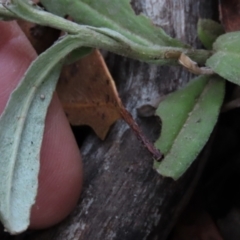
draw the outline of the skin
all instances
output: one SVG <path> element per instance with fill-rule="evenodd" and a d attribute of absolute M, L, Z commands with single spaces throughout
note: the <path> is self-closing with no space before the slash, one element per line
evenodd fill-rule
<path fill-rule="evenodd" d="M 32 208 L 31 213 L 30 228 L 37 229 L 47 228 L 61 221 L 72 211 L 76 204 L 80 194 L 82 186 L 82 165 L 79 150 L 75 141 L 68 122 L 60 104 L 58 97 L 55 93 L 47 113 L 45 129 L 41 151 L 41 164 L 39 176 L 39 187 L 35 205 Z M 8 99 L 11 93 L 21 79 L 24 73 L 30 64 L 37 56 L 34 50 L 18 26 L 15 22 L 0 22 L 0 34 L 1 32 L 0 42 L 0 113 L 2 113 L 6 105 Z"/>

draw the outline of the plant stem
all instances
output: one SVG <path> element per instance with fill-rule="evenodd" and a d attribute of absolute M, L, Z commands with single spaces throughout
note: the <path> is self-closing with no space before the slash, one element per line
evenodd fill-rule
<path fill-rule="evenodd" d="M 122 117 L 125 121 L 130 127 L 136 135 L 138 139 L 142 142 L 143 146 L 147 148 L 147 149 L 152 155 L 155 161 L 161 161 L 164 157 L 162 153 L 155 147 L 151 141 L 149 141 L 147 137 L 143 133 L 141 129 L 137 123 L 133 118 L 130 112 L 129 112 L 123 107 L 121 107 L 120 110 Z"/>
<path fill-rule="evenodd" d="M 154 46 L 144 46 L 134 42 L 119 33 L 110 29 L 93 27 L 84 25 L 80 25 L 53 14 L 49 13 L 29 4 L 23 0 L 12 0 L 13 4 L 4 6 L 0 3 L 0 16 L 15 18 L 20 18 L 40 25 L 47 26 L 61 30 L 70 34 L 81 34 L 81 38 L 86 47 L 99 48 L 113 52 L 117 54 L 135 59 L 146 62 L 161 64 L 177 64 L 177 61 L 182 52 L 198 63 L 203 64 L 212 54 L 212 52 L 205 50 L 200 50 L 183 48 Z"/>

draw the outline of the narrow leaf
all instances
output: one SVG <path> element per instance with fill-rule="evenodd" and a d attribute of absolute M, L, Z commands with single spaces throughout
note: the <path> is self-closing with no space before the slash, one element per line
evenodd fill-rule
<path fill-rule="evenodd" d="M 116 19 L 114 14 L 111 15 L 113 19 L 119 22 L 120 29 L 117 28 L 113 30 L 100 23 L 101 27 L 93 27 L 103 18 L 108 22 L 109 17 L 101 14 L 99 19 L 94 23 L 90 25 L 77 24 L 63 18 L 47 12 L 31 5 L 25 0 L 12 0 L 12 4 L 7 5 L 7 9 L 21 18 L 31 22 L 37 23 L 41 25 L 48 26 L 59 29 L 72 34 L 81 34 L 85 47 L 99 48 L 142 61 L 161 64 L 167 64 L 169 63 L 176 64 L 179 57 L 182 52 L 193 60 L 201 64 L 206 62 L 206 60 L 212 53 L 206 50 L 195 50 L 166 35 L 162 29 L 155 27 L 148 19 L 145 23 L 149 22 L 149 26 L 147 25 L 141 30 L 141 26 L 133 25 L 139 21 L 140 21 L 139 17 L 134 14 L 133 10 L 129 7 L 131 11 L 127 11 L 127 16 L 123 10 L 122 14 L 128 18 L 128 14 L 132 13 L 134 17 L 134 24 L 132 24 L 131 21 L 122 26 L 124 19 Z M 66 2 L 62 0 L 60 3 L 65 3 L 64 8 L 68 9 L 69 6 L 75 6 L 76 1 L 72 1 Z M 145 32 L 144 36 L 139 35 L 135 32 L 138 27 L 141 31 Z M 112 0 L 110 6 L 114 5 L 116 0 Z M 77 15 L 85 14 L 87 13 L 79 11 Z M 150 27 L 150 33 L 145 31 Z M 95 14 L 99 15 L 97 9 Z M 129 6 L 130 6 L 129 1 L 126 0 Z M 108 6 L 107 1 L 104 6 Z M 54 4 L 58 4 L 57 0 Z M 119 33 L 121 29 L 123 33 Z M 78 4 L 82 1 L 77 2 Z"/>
<path fill-rule="evenodd" d="M 15 14 L 22 19 L 42 25 L 46 26 L 50 26 L 64 31 L 73 34 L 82 34 L 80 35 L 85 47 L 99 48 L 107 50 L 121 55 L 126 56 L 143 61 L 159 63 L 160 64 L 175 63 L 179 56 L 181 52 L 187 50 L 177 47 L 171 47 L 152 44 L 141 45 L 127 37 L 114 30 L 104 27 L 96 27 L 84 25 L 80 25 L 72 22 L 63 18 L 47 12 L 34 6 L 29 4 L 27 0 L 12 0 L 12 3 L 6 6 L 9 11 Z M 198 51 L 201 60 L 206 58 L 210 54 L 204 50 Z M 196 51 L 191 50 L 193 49 L 189 49 L 185 53 L 191 56 L 192 54 L 196 55 Z"/>
<path fill-rule="evenodd" d="M 154 25 L 148 18 L 141 14 L 137 16 L 131 7 L 129 0 L 110 0 L 112 1 L 106 0 L 97 1 L 89 0 L 61 0 L 57 1 L 53 0 L 41 0 L 41 3 L 46 7 L 48 11 L 52 12 L 61 16 L 69 15 L 77 22 L 83 24 L 101 28 L 107 28 L 115 31 L 121 34 L 136 43 L 147 46 L 156 45 L 171 47 L 187 47 L 186 45 L 177 40 L 170 37 L 165 33 L 163 29 Z"/>
<path fill-rule="evenodd" d="M 203 44 L 207 49 L 212 49 L 212 46 L 213 44 L 220 35 L 224 34 L 224 29 L 222 25 L 210 19 L 199 19 L 197 27 L 198 36 L 199 38 Z"/>
<path fill-rule="evenodd" d="M 88 47 L 83 47 L 79 48 L 73 51 L 69 54 L 68 55 L 65 60 L 64 64 L 68 65 L 73 63 L 87 56 L 91 53 L 92 53 L 93 49 Z"/>
<path fill-rule="evenodd" d="M 207 141 L 216 123 L 224 95 L 224 80 L 217 76 L 200 76 L 193 81 L 184 88 L 167 96 L 160 104 L 156 112 L 158 116 L 162 119 L 162 132 L 160 138 L 156 141 L 155 146 L 161 150 L 165 156 L 164 160 L 160 163 L 155 163 L 154 167 L 161 175 L 170 177 L 176 180 L 184 173 L 195 159 L 202 149 Z"/>
<path fill-rule="evenodd" d="M 239 45 L 240 39 L 240 32 L 231 32 L 233 33 L 228 33 L 220 36 L 216 41 L 213 46 L 213 50 L 217 52 L 213 55 L 207 60 L 206 65 L 211 68 L 215 72 L 224 78 L 236 84 L 240 85 L 240 43 Z"/>
<path fill-rule="evenodd" d="M 29 68 L 21 82 L 12 94 L 10 99 L 0 119 L 0 189 L 0 218 L 6 230 L 13 234 L 19 233 L 23 231 L 28 227 L 31 207 L 34 204 L 38 185 L 38 176 L 40 151 L 44 128 L 44 123 L 47 110 L 50 101 L 60 72 L 61 63 L 59 62 L 70 52 L 76 48 L 81 46 L 77 36 L 67 36 L 38 57 Z"/>

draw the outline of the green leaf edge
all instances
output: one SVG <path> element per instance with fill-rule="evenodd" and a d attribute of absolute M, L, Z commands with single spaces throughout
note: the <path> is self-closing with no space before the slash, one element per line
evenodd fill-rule
<path fill-rule="evenodd" d="M 30 219 L 30 214 L 31 206 L 34 204 L 37 191 L 39 166 L 40 151 L 44 128 L 44 122 L 48 106 L 50 102 L 60 72 L 61 60 L 74 49 L 78 48 L 83 44 L 79 40 L 79 35 L 69 36 L 62 39 L 39 56 L 31 65 L 28 69 L 24 77 L 12 94 L 3 113 L 0 118 L 0 151 L 1 155 L 0 160 L 1 167 L 0 172 L 0 218 L 6 230 L 12 234 L 17 234 L 23 232 L 28 227 Z M 40 95 L 43 94 L 44 100 Z M 17 124 L 20 120 L 21 124 Z M 37 124 L 39 125 L 36 131 Z"/>
<path fill-rule="evenodd" d="M 197 26 L 197 29 L 198 37 L 206 49 L 212 49 L 213 45 L 213 44 L 219 36 L 225 33 L 223 26 L 217 22 L 210 19 L 199 19 Z"/>
<path fill-rule="evenodd" d="M 83 46 L 103 49 L 124 56 L 151 63 L 164 64 L 176 64 L 179 57 L 182 52 L 193 60 L 200 64 L 205 63 L 207 58 L 213 54 L 209 50 L 198 49 L 160 46 L 158 41 L 154 44 L 142 45 L 130 40 L 129 38 L 111 29 L 103 27 L 95 27 L 84 25 L 80 25 L 48 12 L 42 10 L 27 3 L 27 0 L 12 0 L 12 4 L 7 5 L 10 16 L 14 15 L 19 18 L 45 26 L 49 26 L 73 34 L 82 34 Z M 2 8 L 0 3 L 0 13 Z"/>
<path fill-rule="evenodd" d="M 239 45 L 240 39 L 240 31 L 236 32 L 233 32 L 222 35 L 218 38 L 217 39 L 213 45 L 213 49 L 215 52 L 206 62 L 206 66 L 210 67 L 211 69 L 222 77 L 235 84 L 240 85 L 240 43 Z"/>
<path fill-rule="evenodd" d="M 66 15 L 71 16 L 74 20 L 80 24 L 88 25 L 100 28 L 107 28 L 115 31 L 121 34 L 134 42 L 145 46 L 154 45 L 173 47 L 189 48 L 188 44 L 183 44 L 182 42 L 167 35 L 163 29 L 154 25 L 149 18 L 142 14 L 136 15 L 132 8 L 129 0 L 111 0 L 110 2 L 107 0 L 98 1 L 86 0 L 61 0 L 57 1 L 51 0 L 41 0 L 41 2 L 47 10 L 62 17 Z M 118 19 L 121 15 L 122 20 Z M 149 36 L 152 36 L 150 41 Z"/>
<path fill-rule="evenodd" d="M 158 173 L 166 177 L 170 177 L 177 181 L 185 172 L 196 158 L 208 140 L 217 121 L 224 95 L 225 89 L 225 82 L 221 77 L 213 75 L 215 76 L 201 76 L 197 78 L 189 84 L 183 89 L 169 95 L 159 106 L 156 112 L 162 119 L 162 133 L 159 139 L 156 141 L 155 146 L 166 154 L 164 160 L 159 163 L 155 161 L 154 166 Z M 181 109 L 182 105 L 187 105 L 186 101 L 186 97 L 179 98 L 180 94 L 185 95 L 192 94 L 191 98 L 194 102 L 193 108 L 186 112 L 182 112 L 183 116 L 181 116 L 185 121 L 180 124 L 184 128 L 176 129 L 172 125 L 177 123 L 178 119 L 175 115 L 171 113 L 171 106 L 175 105 L 175 107 Z M 172 130 L 174 133 L 174 139 L 170 138 L 167 136 Z M 191 91 L 195 88 L 195 92 Z M 201 131 L 197 130 L 201 127 Z M 198 136 L 195 139 L 194 136 Z"/>

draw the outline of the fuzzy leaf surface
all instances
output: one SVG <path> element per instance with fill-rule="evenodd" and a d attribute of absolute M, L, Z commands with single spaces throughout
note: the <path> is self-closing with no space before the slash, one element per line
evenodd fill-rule
<path fill-rule="evenodd" d="M 168 46 L 177 47 L 186 47 L 186 45 L 177 40 L 170 37 L 165 33 L 163 29 L 155 26 L 148 18 L 143 15 L 136 15 L 131 7 L 129 0 L 103 0 L 99 1 L 93 0 L 61 0 L 57 1 L 53 0 L 41 0 L 41 3 L 45 6 L 47 10 L 58 15 L 63 16 L 68 15 L 72 17 L 75 21 L 81 24 L 88 25 L 101 28 L 107 28 L 115 31 L 121 34 L 136 43 L 147 46 L 152 45 Z"/>
<path fill-rule="evenodd" d="M 161 175 L 170 177 L 176 180 L 185 172 L 200 152 L 208 140 L 217 120 L 224 95 L 225 81 L 221 78 L 217 76 L 201 76 L 192 81 L 184 88 L 169 95 L 162 101 L 157 109 L 156 113 L 162 120 L 162 130 L 160 138 L 156 141 L 155 146 L 161 150 L 165 156 L 164 160 L 159 163 L 155 162 L 154 167 Z"/>
<path fill-rule="evenodd" d="M 81 46 L 77 35 L 64 38 L 38 57 L 30 66 L 21 82 L 12 94 L 3 113 L 0 118 L 0 214 L 0 218 L 6 230 L 12 234 L 16 234 L 25 230 L 29 226 L 30 211 L 33 204 L 34 204 L 37 191 L 40 153 L 46 115 L 48 107 L 52 97 L 60 71 L 62 65 L 61 60 L 71 51 Z"/>
<path fill-rule="evenodd" d="M 212 46 L 213 44 L 220 35 L 224 34 L 224 29 L 222 25 L 210 19 L 199 19 L 197 27 L 198 36 L 204 46 L 208 49 L 212 49 Z"/>
<path fill-rule="evenodd" d="M 213 55 L 207 60 L 206 65 L 211 68 L 215 72 L 224 78 L 236 84 L 240 85 L 240 43 L 239 45 L 240 39 L 240 32 L 231 32 L 233 33 L 228 33 L 220 36 L 216 41 L 213 46 L 213 50 L 217 52 Z"/>

